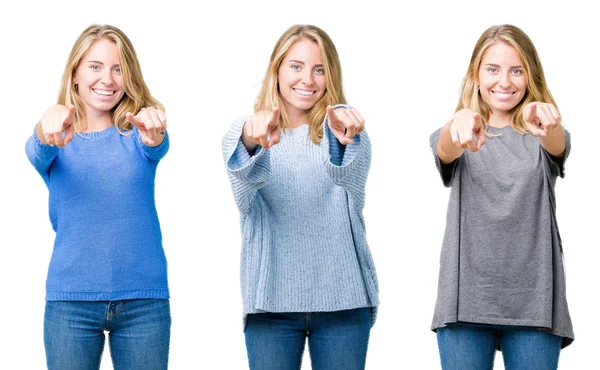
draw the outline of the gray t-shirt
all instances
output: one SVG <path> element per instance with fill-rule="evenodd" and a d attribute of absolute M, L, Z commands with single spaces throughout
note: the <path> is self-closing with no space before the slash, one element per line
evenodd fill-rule
<path fill-rule="evenodd" d="M 563 338 L 563 348 L 575 339 L 566 300 L 565 279 L 561 240 L 556 220 L 555 185 L 557 176 L 564 177 L 564 163 L 570 152 L 570 134 L 566 131 L 566 152 L 564 158 L 555 158 L 543 149 L 538 138 L 531 134 L 521 135 L 508 126 L 503 128 L 488 127 L 490 134 L 500 136 L 488 137 L 480 152 L 467 151 L 451 164 L 442 165 L 437 154 L 437 143 L 442 129 L 436 130 L 430 137 L 431 148 L 444 185 L 451 188 L 446 220 L 446 227 L 441 254 L 437 301 L 432 326 L 432 331 L 458 321 L 475 323 L 539 327 Z"/>

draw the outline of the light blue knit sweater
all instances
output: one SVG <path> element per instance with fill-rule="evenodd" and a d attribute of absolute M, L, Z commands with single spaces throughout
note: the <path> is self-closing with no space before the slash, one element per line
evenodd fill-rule
<path fill-rule="evenodd" d="M 370 140 L 364 131 L 353 139 L 356 143 L 343 147 L 330 130 L 325 117 L 323 139 L 319 146 L 310 141 L 308 125 L 282 132 L 280 143 L 268 150 L 258 147 L 254 155 L 250 156 L 240 139 L 246 117 L 235 121 L 222 141 L 223 154 L 234 197 L 240 212 L 242 236 L 241 279 L 244 315 L 261 312 L 327 312 L 372 306 L 374 314 L 379 303 L 377 278 L 366 238 L 362 213 L 365 196 L 365 187 L 371 160 Z"/>

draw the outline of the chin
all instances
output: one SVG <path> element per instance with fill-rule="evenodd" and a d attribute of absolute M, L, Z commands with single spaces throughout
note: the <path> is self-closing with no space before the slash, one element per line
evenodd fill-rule
<path fill-rule="evenodd" d="M 113 110 L 116 106 L 116 104 L 113 104 L 109 105 L 98 105 L 93 108 L 99 112 L 109 112 Z"/>
<path fill-rule="evenodd" d="M 295 104 L 295 106 L 297 109 L 307 111 L 313 108 L 314 107 L 316 103 L 311 103 L 309 104 L 305 102 L 299 104 Z"/>
<path fill-rule="evenodd" d="M 514 104 L 500 104 L 493 107 L 495 110 L 505 112 L 509 112 L 513 110 L 518 104 L 518 103 Z"/>

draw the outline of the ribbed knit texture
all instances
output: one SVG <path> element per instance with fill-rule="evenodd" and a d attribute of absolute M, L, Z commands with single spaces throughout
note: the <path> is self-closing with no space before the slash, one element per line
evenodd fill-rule
<path fill-rule="evenodd" d="M 235 200 L 240 211 L 242 236 L 241 281 L 245 314 L 261 312 L 326 312 L 365 307 L 375 307 L 379 304 L 376 274 L 366 239 L 362 211 L 364 204 L 364 191 L 370 164 L 371 155 L 369 139 L 365 131 L 354 138 L 356 143 L 343 147 L 330 131 L 325 120 L 323 140 L 319 146 L 310 141 L 308 125 L 282 131 L 281 142 L 268 150 L 258 147 L 253 156 L 249 155 L 240 139 L 246 117 L 235 121 L 223 140 L 223 153 Z"/>
<path fill-rule="evenodd" d="M 114 126 L 100 132 L 75 134 L 72 142 L 62 149 L 42 144 L 35 134 L 26 143 L 26 152 L 30 161 L 43 178 L 49 190 L 49 215 L 56 237 L 47 279 L 46 300 L 115 300 L 145 298 L 169 298 L 166 261 L 162 245 L 162 238 L 154 198 L 154 179 L 158 162 L 167 153 L 169 146 L 168 135 L 159 146 L 152 148 L 143 144 L 136 128 L 124 136 L 118 133 Z"/>

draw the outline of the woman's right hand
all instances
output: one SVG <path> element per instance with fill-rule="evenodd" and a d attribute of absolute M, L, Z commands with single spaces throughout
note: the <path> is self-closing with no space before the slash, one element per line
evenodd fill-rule
<path fill-rule="evenodd" d="M 40 141 L 45 144 L 62 148 L 66 146 L 72 139 L 74 131 L 73 124 L 73 120 L 76 109 L 74 105 L 70 105 L 68 108 L 63 105 L 57 104 L 47 109 L 42 119 L 36 129 L 36 133 Z"/>
<path fill-rule="evenodd" d="M 453 114 L 450 130 L 452 141 L 457 148 L 467 148 L 472 152 L 477 152 L 486 142 L 485 132 L 481 120 L 480 114 L 468 109 L 463 109 Z M 473 138 L 476 137 L 476 142 Z"/>
<path fill-rule="evenodd" d="M 259 144 L 265 149 L 268 149 L 280 142 L 280 123 L 279 119 L 280 115 L 280 109 L 276 107 L 272 111 L 264 110 L 256 113 L 245 122 L 242 133 L 242 141 L 249 153 L 253 153 Z"/>

